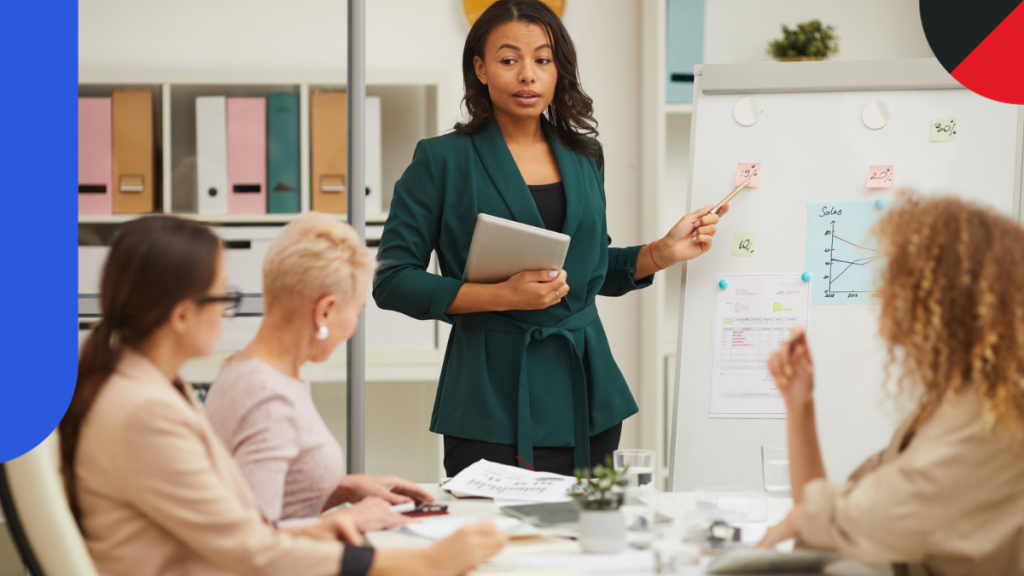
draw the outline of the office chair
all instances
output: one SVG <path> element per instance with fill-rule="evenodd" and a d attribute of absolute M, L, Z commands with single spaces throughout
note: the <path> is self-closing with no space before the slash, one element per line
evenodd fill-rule
<path fill-rule="evenodd" d="M 0 465 L 0 502 L 12 537 L 24 564 L 32 576 L 99 576 L 68 504 L 60 471 L 59 440 L 56 430 L 33 450 L 23 456 Z"/>

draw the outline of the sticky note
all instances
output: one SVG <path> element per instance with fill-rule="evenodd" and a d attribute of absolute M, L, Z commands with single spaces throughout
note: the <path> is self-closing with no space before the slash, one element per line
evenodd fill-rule
<path fill-rule="evenodd" d="M 872 165 L 869 170 L 869 174 L 866 186 L 870 189 L 890 188 L 893 179 L 894 165 Z"/>
<path fill-rule="evenodd" d="M 761 163 L 739 163 L 734 183 L 734 186 L 738 186 L 749 178 L 750 180 L 746 187 L 753 188 L 758 187 L 761 169 Z"/>
<path fill-rule="evenodd" d="M 755 256 L 755 252 L 757 239 L 757 233 L 753 232 L 735 232 L 734 235 L 732 250 L 732 256 L 737 257 L 751 257 Z"/>
<path fill-rule="evenodd" d="M 955 116 L 943 116 L 932 118 L 931 125 L 931 142 L 948 142 L 956 140 L 957 128 L 956 129 L 957 119 Z"/>

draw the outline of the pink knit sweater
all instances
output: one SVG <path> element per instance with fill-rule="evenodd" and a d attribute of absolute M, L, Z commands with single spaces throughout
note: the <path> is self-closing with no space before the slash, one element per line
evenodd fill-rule
<path fill-rule="evenodd" d="M 325 424 L 314 404 L 307 384 L 279 372 L 264 362 L 255 359 L 236 361 L 229 358 L 224 363 L 205 401 L 207 416 L 214 430 L 230 451 L 261 505 L 266 516 L 272 521 L 317 516 L 345 472 L 341 447 Z"/>

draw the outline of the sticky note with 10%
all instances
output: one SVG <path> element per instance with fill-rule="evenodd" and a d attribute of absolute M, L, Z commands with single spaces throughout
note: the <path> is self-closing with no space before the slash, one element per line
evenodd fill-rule
<path fill-rule="evenodd" d="M 735 232 L 734 235 L 732 250 L 732 256 L 737 257 L 754 257 L 757 240 L 757 232 Z"/>

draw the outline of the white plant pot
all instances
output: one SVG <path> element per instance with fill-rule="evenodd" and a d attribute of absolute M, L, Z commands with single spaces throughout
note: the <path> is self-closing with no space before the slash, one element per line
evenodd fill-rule
<path fill-rule="evenodd" d="M 581 510 L 579 520 L 579 542 L 584 552 L 591 553 L 619 553 L 625 548 L 626 540 L 626 532 L 624 516 L 620 510 Z"/>

